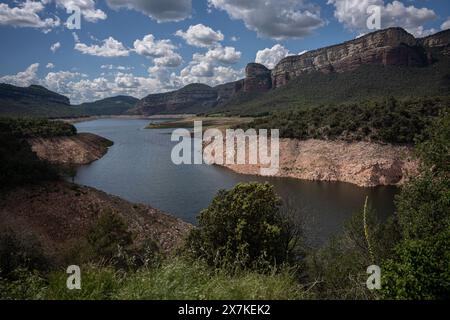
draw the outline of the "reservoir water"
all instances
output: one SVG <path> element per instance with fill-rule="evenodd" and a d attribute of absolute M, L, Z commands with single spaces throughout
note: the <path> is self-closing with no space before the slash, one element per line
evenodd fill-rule
<path fill-rule="evenodd" d="M 383 220 L 394 212 L 393 200 L 398 188 L 392 187 L 362 188 L 347 183 L 325 182 L 315 182 L 286 178 L 261 177 L 238 174 L 222 167 L 203 165 L 174 165 L 170 158 L 172 147 L 177 143 L 170 140 L 171 129 L 144 129 L 151 120 L 137 119 L 101 119 L 83 122 L 75 124 L 79 132 L 90 132 L 112 140 L 114 144 L 103 158 L 89 165 L 83 166 L 78 169 L 74 182 L 93 187 L 133 202 L 145 203 L 192 223 L 196 224 L 196 217 L 201 210 L 206 208 L 218 190 L 232 188 L 236 183 L 253 181 L 268 182 L 274 185 L 277 192 L 290 208 L 295 208 L 298 216 L 303 221 L 308 240 L 313 244 L 322 244 L 333 235 L 341 231 L 344 224 L 353 214 L 362 208 L 366 196 L 378 216 Z"/>

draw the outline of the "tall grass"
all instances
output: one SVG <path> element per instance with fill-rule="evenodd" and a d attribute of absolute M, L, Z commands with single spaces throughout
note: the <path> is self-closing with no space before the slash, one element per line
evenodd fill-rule
<path fill-rule="evenodd" d="M 25 291 L 10 285 L 8 292 L 4 292 L 0 297 L 6 299 L 39 299 L 62 300 L 168 300 L 172 299 L 183 300 L 236 300 L 240 299 L 251 300 L 265 299 L 270 300 L 302 299 L 307 297 L 295 277 L 295 272 L 291 269 L 285 268 L 269 274 L 262 274 L 250 271 L 242 271 L 231 274 L 221 269 L 214 269 L 199 261 L 188 261 L 180 258 L 163 264 L 158 267 L 127 272 L 119 271 L 112 268 L 92 265 L 81 267 L 81 290 L 68 290 L 66 286 L 67 274 L 63 271 L 50 274 L 47 279 L 29 281 L 25 282 L 33 287 Z"/>

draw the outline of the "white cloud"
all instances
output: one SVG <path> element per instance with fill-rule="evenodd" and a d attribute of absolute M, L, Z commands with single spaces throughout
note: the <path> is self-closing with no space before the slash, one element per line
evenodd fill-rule
<path fill-rule="evenodd" d="M 210 6 L 218 9 L 225 10 L 231 18 L 243 21 L 248 29 L 256 31 L 259 35 L 276 39 L 297 38 L 303 37 L 309 35 L 316 29 L 324 25 L 324 21 L 320 18 L 320 7 L 311 4 L 305 0 L 299 0 L 295 1 L 291 0 L 208 0 Z"/>
<path fill-rule="evenodd" d="M 159 22 L 176 21 L 183 20 L 190 16 L 192 9 L 192 4 L 191 0 L 121 0 L 107 0 L 108 5 L 113 8 L 125 8 L 139 11 L 145 14 Z"/>
<path fill-rule="evenodd" d="M 239 37 L 235 36 L 232 36 L 230 39 L 231 41 L 236 42 L 239 40 Z"/>
<path fill-rule="evenodd" d="M 50 50 L 54 53 L 61 47 L 61 43 L 59 42 L 55 42 L 57 43 L 52 44 L 50 48 Z"/>
<path fill-rule="evenodd" d="M 268 69 L 273 69 L 278 62 L 285 57 L 289 55 L 290 55 L 289 50 L 279 44 L 275 44 L 272 48 L 266 48 L 262 50 L 259 50 L 256 55 L 255 62 L 258 63 L 265 65 Z"/>
<path fill-rule="evenodd" d="M 235 70 L 230 65 L 238 62 L 242 54 L 232 47 L 219 47 L 221 46 L 208 50 L 205 54 L 197 53 L 194 54 L 191 62 L 186 67 L 181 70 L 179 77 L 179 81 L 184 85 L 195 82 L 204 83 L 212 86 L 237 80 L 243 78 L 244 74 L 244 70 Z"/>
<path fill-rule="evenodd" d="M 335 9 L 334 15 L 338 21 L 344 24 L 348 29 L 362 33 L 368 31 L 367 26 L 367 20 L 369 16 L 367 12 L 367 8 L 372 5 L 381 7 L 381 27 L 384 28 L 396 26 L 404 28 L 408 31 L 416 36 L 422 36 L 433 31 L 424 29 L 424 24 L 437 18 L 436 14 L 433 10 L 426 8 L 417 8 L 412 5 L 408 6 L 399 1 L 394 1 L 386 4 L 384 0 L 363 0 L 359 1 L 349 0 L 328 0 L 328 4 L 334 5 Z"/>
<path fill-rule="evenodd" d="M 219 46 L 214 48 L 207 51 L 205 55 L 205 59 L 208 61 L 212 61 L 224 64 L 234 64 L 238 62 L 241 57 L 241 52 L 238 51 L 233 47 L 226 46 L 226 47 Z"/>
<path fill-rule="evenodd" d="M 85 54 L 96 56 L 105 57 L 120 57 L 129 55 L 129 50 L 120 42 L 116 40 L 112 37 L 108 37 L 110 38 L 103 40 L 101 46 L 97 45 L 93 45 L 89 46 L 83 43 L 75 43 L 75 49 Z"/>
<path fill-rule="evenodd" d="M 48 63 L 46 66 L 47 69 L 54 69 L 55 67 L 56 66 L 52 63 Z"/>
<path fill-rule="evenodd" d="M 17 74 L 13 75 L 8 75 L 1 77 L 0 78 L 0 83 L 6 83 L 18 86 L 22 86 L 23 87 L 38 83 L 37 72 L 39 67 L 39 63 L 34 63 L 29 66 L 25 71 L 19 72 Z"/>
<path fill-rule="evenodd" d="M 25 2 L 19 3 L 17 7 L 9 7 L 9 5 L 4 3 L 0 3 L 0 25 L 9 25 L 15 27 L 27 27 L 43 29 L 44 31 L 48 31 L 51 29 L 60 25 L 60 21 L 58 17 L 50 18 L 41 18 L 39 15 L 45 8 L 43 3 L 39 1 L 34 1 L 26 0 Z"/>
<path fill-rule="evenodd" d="M 84 19 L 90 22 L 96 22 L 100 20 L 108 19 L 106 13 L 99 9 L 95 8 L 95 0 L 54 0 L 58 6 L 66 9 L 67 10 L 72 10 L 75 8 L 79 8 Z"/>
<path fill-rule="evenodd" d="M 198 47 L 209 47 L 214 46 L 224 39 L 224 35 L 219 31 L 215 31 L 211 28 L 202 24 L 195 25 L 191 25 L 186 31 L 178 30 L 175 34 L 181 37 L 190 45 Z"/>
<path fill-rule="evenodd" d="M 101 69 L 116 70 L 124 71 L 129 70 L 131 70 L 135 68 L 133 67 L 129 67 L 118 65 L 118 66 L 110 64 L 106 65 L 101 65 Z"/>
<path fill-rule="evenodd" d="M 156 40 L 152 34 L 150 34 L 145 36 L 142 40 L 136 40 L 134 43 L 134 50 L 139 54 L 145 56 L 154 58 L 155 57 L 161 57 L 177 48 L 171 41 L 167 39 L 161 40 Z"/>
<path fill-rule="evenodd" d="M 450 29 L 450 17 L 448 17 L 446 21 L 441 25 L 441 30 L 445 30 Z"/>

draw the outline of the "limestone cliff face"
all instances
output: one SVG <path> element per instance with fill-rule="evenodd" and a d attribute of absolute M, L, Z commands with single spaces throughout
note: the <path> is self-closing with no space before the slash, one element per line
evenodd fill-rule
<path fill-rule="evenodd" d="M 327 141 L 311 139 L 302 141 L 294 139 L 280 139 L 280 158 L 279 171 L 274 176 L 281 177 L 288 177 L 306 180 L 319 181 L 335 181 L 351 183 L 363 187 L 372 187 L 382 185 L 401 185 L 410 177 L 417 174 L 418 163 L 413 157 L 411 147 L 386 145 L 376 143 L 366 142 Z M 225 167 L 242 174 L 261 175 L 261 165 L 249 164 L 247 153 L 246 164 L 238 165 L 231 165 L 225 164 Z"/>
<path fill-rule="evenodd" d="M 272 71 L 272 86 L 275 88 L 285 85 L 289 80 L 311 72 L 317 71 L 325 73 L 351 71 L 364 64 L 394 65 L 405 66 L 423 66 L 427 64 L 427 56 L 416 39 L 410 34 L 400 28 L 391 28 L 368 34 L 357 39 L 340 44 L 311 51 L 299 56 L 290 56 L 285 58 L 278 63 Z"/>
<path fill-rule="evenodd" d="M 225 104 L 238 94 L 253 93 L 261 93 L 284 85 L 293 79 L 309 73 L 316 72 L 328 73 L 352 71 L 365 64 L 388 65 L 418 67 L 429 65 L 435 61 L 434 55 L 436 50 L 441 53 L 450 55 L 450 30 L 443 31 L 429 37 L 418 39 L 401 28 L 391 28 L 371 33 L 345 43 L 314 50 L 298 56 L 290 56 L 281 60 L 272 71 L 257 63 L 251 63 L 247 65 L 244 79 L 213 87 L 200 84 L 193 84 L 176 91 L 166 93 L 150 95 L 138 102 L 136 111 L 146 115 L 162 113 L 196 113 L 208 111 L 213 107 Z"/>
<path fill-rule="evenodd" d="M 105 155 L 112 142 L 106 139 L 91 133 L 80 133 L 74 136 L 47 138 L 32 138 L 28 139 L 33 151 L 36 153 L 39 158 L 46 160 L 52 163 L 63 164 L 70 164 L 81 165 L 88 164 L 99 159 Z"/>
<path fill-rule="evenodd" d="M 271 89 L 272 86 L 271 71 L 261 64 L 255 63 L 251 63 L 246 66 L 246 77 L 243 83 L 243 92 L 265 92 Z"/>

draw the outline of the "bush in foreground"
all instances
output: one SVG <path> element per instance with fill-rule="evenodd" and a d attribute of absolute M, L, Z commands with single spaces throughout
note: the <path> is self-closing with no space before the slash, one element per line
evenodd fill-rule
<path fill-rule="evenodd" d="M 268 184 L 252 183 L 242 183 L 227 191 L 223 190 L 219 192 L 207 209 L 203 210 L 199 217 L 199 227 L 191 231 L 187 243 L 187 251 L 196 258 L 204 259 L 209 265 L 218 267 L 237 268 L 263 269 L 268 266 L 280 265 L 289 261 L 293 258 L 298 240 L 298 234 L 287 216 L 283 214 L 281 207 L 281 201 L 274 191 L 273 186 Z"/>

